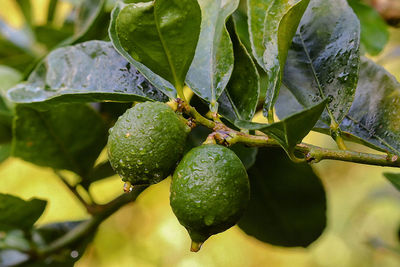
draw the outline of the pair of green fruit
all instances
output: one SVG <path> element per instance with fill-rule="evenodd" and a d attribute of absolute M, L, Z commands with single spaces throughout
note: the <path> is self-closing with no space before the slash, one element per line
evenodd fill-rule
<path fill-rule="evenodd" d="M 192 240 L 191 251 L 198 251 L 202 243 L 212 235 L 224 231 L 234 225 L 239 219 L 248 203 L 249 197 L 249 183 L 246 171 L 241 161 L 234 152 L 223 146 L 211 144 L 199 146 L 190 150 L 176 166 L 177 162 L 181 159 L 190 130 L 182 116 L 177 114 L 167 104 L 156 102 L 144 102 L 136 105 L 124 113 L 110 131 L 108 146 L 109 159 L 114 170 L 122 177 L 123 181 L 129 182 L 133 185 L 148 184 L 156 184 L 174 172 L 171 185 L 170 202 L 173 211 L 181 224 L 187 229 Z"/>

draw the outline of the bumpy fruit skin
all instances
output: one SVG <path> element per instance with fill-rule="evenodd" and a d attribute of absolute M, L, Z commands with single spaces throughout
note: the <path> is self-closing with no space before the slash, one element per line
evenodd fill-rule
<path fill-rule="evenodd" d="M 179 221 L 188 231 L 193 242 L 198 243 L 202 243 L 210 236 L 226 230 L 237 223 L 248 203 L 250 191 L 248 177 L 245 168 L 240 160 L 233 151 L 225 147 L 218 145 L 203 145 L 193 149 L 186 154 L 177 167 L 174 173 L 171 186 L 170 202 L 172 209 Z"/>
<path fill-rule="evenodd" d="M 186 139 L 190 129 L 183 120 L 169 107 L 166 104 L 158 102 L 145 102 L 136 105 L 124 113 L 109 132 L 108 147 L 108 154 L 110 162 L 114 170 L 122 177 L 123 181 L 128 181 L 133 185 L 158 183 L 172 173 L 184 150 Z"/>

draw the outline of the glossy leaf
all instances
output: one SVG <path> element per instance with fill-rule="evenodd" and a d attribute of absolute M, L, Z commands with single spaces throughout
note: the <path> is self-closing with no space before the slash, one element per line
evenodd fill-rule
<path fill-rule="evenodd" d="M 288 54 L 283 81 L 296 97 L 302 106 L 309 107 L 326 97 L 329 99 L 328 112 L 324 112 L 322 119 L 328 126 L 333 118 L 339 125 L 349 110 L 353 100 L 358 79 L 359 59 L 360 30 L 359 21 L 345 0 L 325 1 L 312 0 L 309 5 L 303 17 Z"/>
<path fill-rule="evenodd" d="M 370 60 L 363 58 L 360 70 L 359 80 L 355 98 L 352 107 L 340 126 L 342 130 L 377 147 L 392 152 L 400 156 L 400 83 L 389 73 L 383 68 Z"/>
<path fill-rule="evenodd" d="M 22 199 L 15 196 L 0 193 L 0 230 L 17 229 L 27 230 L 31 228 L 36 221 L 42 214 L 46 206 L 46 201 L 41 200 L 34 198 L 28 201 Z"/>
<path fill-rule="evenodd" d="M 235 153 L 240 159 L 247 170 L 252 167 L 255 163 L 258 150 L 258 148 L 254 147 L 247 147 L 242 144 L 234 144 L 233 146 L 229 147 L 229 148 L 235 152 Z"/>
<path fill-rule="evenodd" d="M 153 86 L 132 66 L 121 56 L 117 53 L 109 42 L 97 41 L 91 41 L 77 45 L 58 49 L 51 52 L 29 77 L 28 81 L 15 87 L 8 92 L 9 99 L 17 103 L 37 103 L 36 107 L 48 107 L 56 103 L 83 102 L 114 101 L 144 101 L 154 99 L 160 101 L 167 101 L 166 97 Z"/>
<path fill-rule="evenodd" d="M 232 123 L 236 120 L 246 120 L 251 121 L 254 115 L 258 102 L 259 94 L 260 90 L 259 77 L 256 67 L 246 49 L 238 38 L 233 22 L 231 21 L 230 29 L 231 37 L 233 43 L 234 55 L 235 59 L 234 63 L 234 67 L 231 78 L 226 89 L 222 94 L 218 101 L 219 103 L 219 113 L 222 115 Z"/>
<path fill-rule="evenodd" d="M 288 117 L 278 122 L 270 124 L 255 123 L 242 121 L 237 121 L 236 123 L 239 127 L 252 130 L 259 130 L 274 138 L 279 144 L 283 147 L 290 157 L 293 157 L 293 150 L 296 145 L 301 142 L 304 137 L 308 134 L 317 122 L 325 107 L 327 101 L 322 101 L 312 107 L 299 112 Z"/>
<path fill-rule="evenodd" d="M 247 209 L 238 224 L 243 231 L 261 241 L 274 245 L 290 247 L 299 246 L 306 247 L 316 240 L 322 233 L 326 225 L 326 198 L 324 189 L 320 180 L 307 163 L 296 164 L 290 161 L 279 148 L 261 148 L 258 153 L 256 163 L 248 171 L 250 181 L 251 191 L 250 201 Z"/>
<path fill-rule="evenodd" d="M 122 47 L 129 53 L 131 57 L 145 65 L 154 72 L 173 84 L 178 91 L 183 90 L 184 83 L 186 75 L 193 58 L 200 31 L 201 13 L 200 8 L 196 0 L 176 0 L 172 1 L 162 0 L 158 0 L 153 2 L 139 3 L 134 3 L 123 6 L 116 19 L 116 30 L 119 41 Z"/>
<path fill-rule="evenodd" d="M 388 41 L 389 37 L 388 27 L 386 23 L 376 10 L 364 3 L 359 0 L 348 0 L 349 5 L 350 5 L 356 14 L 360 21 L 361 27 L 361 43 L 368 53 L 372 55 L 376 55 L 381 52 Z"/>
<path fill-rule="evenodd" d="M 189 70 L 186 81 L 190 88 L 200 97 L 210 103 L 211 110 L 215 112 L 218 109 L 216 104 L 219 97 L 227 85 L 231 76 L 233 70 L 234 60 L 232 43 L 225 25 L 227 18 L 232 14 L 239 4 L 239 0 L 199 0 L 202 13 L 202 19 L 201 30 L 195 56 Z"/>
<path fill-rule="evenodd" d="M 142 73 L 144 77 L 150 81 L 154 86 L 171 98 L 176 98 L 176 90 L 172 84 L 163 78 L 156 74 L 146 66 L 140 62 L 136 60 L 125 50 L 120 41 L 118 37 L 117 30 L 117 19 L 122 9 L 125 5 L 119 1 L 113 10 L 111 14 L 111 20 L 109 30 L 109 36 L 115 49 L 129 62 Z"/>
<path fill-rule="evenodd" d="M 257 62 L 264 70 L 267 74 L 266 102 L 266 111 L 271 112 L 278 95 L 287 54 L 294 35 L 304 12 L 309 4 L 309 0 L 248 0 L 248 13 L 249 31 L 253 54 Z"/>
<path fill-rule="evenodd" d="M 41 112 L 31 108 L 23 106 L 17 106 L 16 115 L 13 126 L 14 130 L 13 135 L 12 152 L 13 156 L 19 157 L 37 165 L 51 167 L 55 169 L 65 169 L 73 171 L 84 177 L 88 175 L 95 161 L 107 142 L 107 130 L 101 118 L 93 109 L 86 105 L 82 104 L 67 104 L 58 106 L 45 112 Z"/>
<path fill-rule="evenodd" d="M 400 174 L 396 173 L 391 173 L 385 172 L 387 173 L 383 173 L 383 174 L 393 185 L 396 189 L 400 191 Z"/>

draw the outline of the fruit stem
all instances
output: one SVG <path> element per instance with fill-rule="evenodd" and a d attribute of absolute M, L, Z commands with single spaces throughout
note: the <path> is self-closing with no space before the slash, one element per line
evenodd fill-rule
<path fill-rule="evenodd" d="M 203 242 L 199 242 L 191 241 L 191 246 L 190 251 L 193 252 L 198 252 L 201 248 L 203 244 Z"/>

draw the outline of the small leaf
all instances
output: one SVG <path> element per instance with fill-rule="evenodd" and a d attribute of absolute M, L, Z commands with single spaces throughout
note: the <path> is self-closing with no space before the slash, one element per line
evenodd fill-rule
<path fill-rule="evenodd" d="M 280 0 L 248 0 L 249 31 L 253 54 L 257 62 L 264 70 L 268 74 L 265 103 L 266 111 L 271 113 L 275 102 L 278 95 L 287 54 L 294 35 L 302 17 L 304 12 L 309 4 L 309 0 L 298 0 L 294 1 Z"/>
<path fill-rule="evenodd" d="M 211 104 L 212 111 L 217 111 L 217 100 L 227 85 L 231 76 L 233 70 L 234 60 L 232 43 L 225 25 L 226 20 L 235 10 L 239 4 L 239 0 L 199 0 L 202 13 L 201 31 L 194 58 L 189 70 L 186 81 L 189 86 L 197 95 Z"/>
<path fill-rule="evenodd" d="M 387 173 L 383 173 L 383 174 L 393 185 L 396 189 L 400 191 L 400 174 L 396 173 L 391 173 L 385 172 Z"/>
<path fill-rule="evenodd" d="M 94 163 L 107 141 L 107 130 L 101 118 L 93 109 L 86 105 L 82 104 L 67 104 L 58 106 L 45 112 L 41 112 L 31 108 L 23 106 L 17 106 L 16 111 L 16 117 L 14 121 L 14 128 L 12 148 L 12 155 L 18 157 L 37 165 L 51 167 L 57 169 L 67 169 L 75 172 L 83 177 L 88 175 Z"/>
<path fill-rule="evenodd" d="M 11 195 L 5 194 L 0 194 L 0 230 L 16 229 L 29 230 L 37 220 L 42 214 L 44 210 L 46 205 L 46 201 L 41 200 L 34 198 L 28 201 L 22 199 Z"/>
<path fill-rule="evenodd" d="M 46 108 L 59 103 L 82 102 L 115 101 L 144 101 L 153 99 L 166 102 L 167 98 L 146 80 L 141 74 L 113 49 L 111 43 L 100 41 L 91 41 L 84 43 L 55 50 L 49 54 L 30 76 L 27 82 L 19 85 L 8 91 L 8 96 L 13 102 L 20 103 L 37 103 L 35 107 L 41 107 Z"/>
<path fill-rule="evenodd" d="M 356 14 L 360 21 L 361 27 L 361 43 L 368 53 L 372 55 L 376 55 L 381 52 L 388 41 L 389 37 L 388 27 L 386 23 L 376 10 L 364 3 L 359 0 L 348 0 L 349 5 L 350 5 Z"/>
<path fill-rule="evenodd" d="M 286 118 L 278 122 L 271 124 L 265 124 L 242 121 L 237 121 L 236 123 L 239 127 L 252 130 L 259 130 L 274 138 L 285 150 L 290 157 L 293 158 L 293 150 L 296 145 L 301 142 L 303 138 L 307 135 L 314 126 L 320 117 L 326 105 L 326 101 L 322 101 L 314 106 L 305 110 L 301 111 Z"/>
<path fill-rule="evenodd" d="M 308 107 L 313 105 L 322 98 L 329 98 L 328 112 L 323 113 L 322 121 L 329 126 L 333 118 L 339 125 L 349 110 L 353 100 L 358 79 L 360 31 L 359 21 L 345 0 L 327 1 L 312 0 L 309 5 L 303 17 L 288 54 L 283 81 L 300 102 L 302 106 Z"/>
<path fill-rule="evenodd" d="M 224 91 L 219 99 L 219 113 L 232 123 L 236 120 L 246 120 L 251 121 L 254 115 L 258 102 L 260 88 L 259 77 L 256 67 L 247 51 L 238 38 L 233 21 L 230 21 L 230 28 L 231 38 L 233 43 L 234 55 L 235 56 L 234 67 L 231 78 L 225 91 Z"/>
<path fill-rule="evenodd" d="M 320 180 L 313 171 L 311 167 L 306 163 L 296 164 L 287 159 L 281 149 L 275 148 L 260 148 L 257 157 L 256 163 L 248 171 L 251 189 L 251 195 L 248 207 L 238 224 L 243 231 L 261 241 L 274 245 L 290 247 L 299 246 L 306 247 L 316 240 L 321 234 L 326 226 L 326 198 L 324 189 Z"/>
<path fill-rule="evenodd" d="M 119 41 L 122 47 L 129 53 L 131 57 L 145 65 L 155 73 L 159 75 L 174 85 L 181 96 L 183 88 L 186 75 L 193 58 L 200 31 L 201 13 L 200 8 L 196 0 L 175 0 L 173 1 L 161 0 L 151 2 L 127 4 L 123 6 L 116 19 L 116 30 Z"/>

